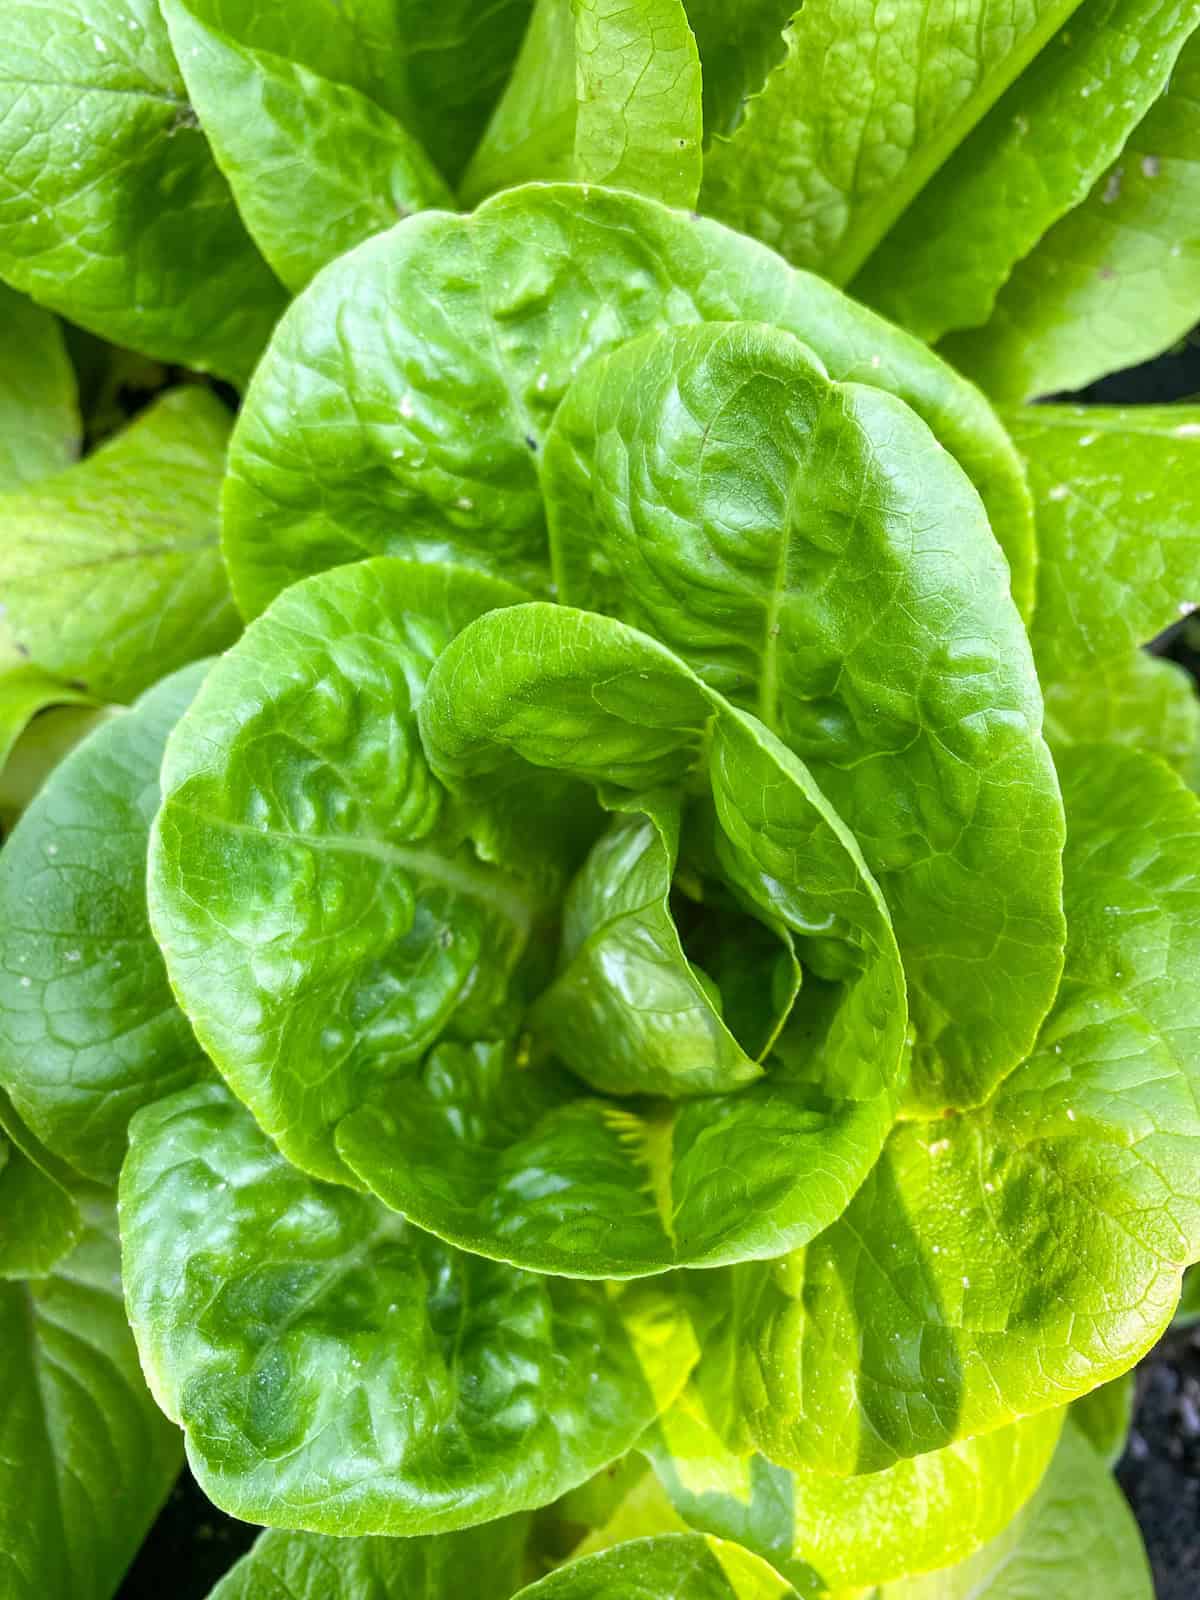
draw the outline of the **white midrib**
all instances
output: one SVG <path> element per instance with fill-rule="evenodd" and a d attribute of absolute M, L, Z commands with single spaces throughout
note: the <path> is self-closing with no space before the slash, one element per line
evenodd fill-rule
<path fill-rule="evenodd" d="M 210 825 L 242 835 L 296 845 L 319 852 L 366 857 L 487 904 L 499 911 L 523 936 L 527 935 L 535 918 L 536 900 L 521 894 L 515 885 L 502 880 L 499 870 L 450 860 L 436 851 L 418 846 L 392 844 L 367 836 L 315 836 L 257 827 L 227 819 L 215 819 L 195 811 L 191 813 Z"/>

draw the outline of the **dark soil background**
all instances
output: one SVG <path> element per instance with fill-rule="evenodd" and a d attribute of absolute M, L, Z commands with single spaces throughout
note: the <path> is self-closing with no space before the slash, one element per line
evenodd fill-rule
<path fill-rule="evenodd" d="M 1154 1572 L 1157 1600 L 1200 1600 L 1200 1327 L 1168 1334 L 1138 1370 L 1134 1422 L 1117 1475 L 1141 1528 Z M 185 1469 L 125 1580 L 117 1600 L 203 1600 L 217 1580 L 252 1543 L 259 1529 L 225 1516 L 211 1505 Z M 1057 398 L 1109 405 L 1168 403 L 1200 395 L 1200 327 L 1178 348 L 1143 366 L 1102 380 L 1076 395 Z M 1200 626 L 1190 618 L 1169 629 L 1151 648 L 1180 662 L 1200 682 Z M 154 373 L 146 382 L 139 371 L 127 388 L 154 390 L 162 380 Z M 125 412 L 139 407 L 127 392 L 117 402 Z M 1083 1600 L 1087 1597 L 1045 1595 L 1042 1600 Z"/>

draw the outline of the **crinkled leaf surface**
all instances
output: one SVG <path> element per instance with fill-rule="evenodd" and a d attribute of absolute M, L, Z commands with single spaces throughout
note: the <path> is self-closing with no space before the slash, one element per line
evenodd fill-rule
<path fill-rule="evenodd" d="M 292 290 L 301 290 L 321 266 L 370 235 L 427 206 L 452 203 L 450 192 L 420 145 L 392 113 L 358 85 L 364 78 L 370 84 L 369 58 L 344 62 L 351 21 L 315 0 L 300 10 L 329 12 L 297 54 L 252 47 L 245 38 L 258 32 L 258 5 L 240 19 L 223 0 L 161 0 L 187 90 L 252 236 L 281 281 Z"/>
<path fill-rule="evenodd" d="M 81 428 L 76 382 L 58 321 L 50 314 L 0 282 L 0 495 L 61 470 L 70 464 L 79 450 Z"/>
<path fill-rule="evenodd" d="M 642 1285 L 622 1292 L 519 1272 L 449 1249 L 365 1196 L 310 1180 L 284 1160 L 222 1084 L 187 1090 L 138 1113 L 121 1182 L 122 1232 L 128 1310 L 148 1377 L 162 1407 L 185 1426 L 192 1469 L 213 1501 L 236 1516 L 317 1532 L 419 1534 L 456 1529 L 550 1501 L 623 1453 L 680 1388 L 696 1354 L 690 1324 L 668 1289 Z"/>
<path fill-rule="evenodd" d="M 156 357 L 244 382 L 284 304 L 283 292 L 249 239 L 189 103 L 156 0 L 16 0 L 5 9 L 5 44 L 0 77 L 0 271 L 8 282 L 88 329 Z"/>
<path fill-rule="evenodd" d="M 864 6 L 853 0 L 808 0 L 790 21 L 785 58 L 771 71 L 731 138 L 717 138 L 706 156 L 703 209 L 781 250 L 790 260 L 842 283 L 850 278 L 940 167 L 1077 6 L 1080 0 L 965 0 L 900 0 L 884 7 Z"/>
<path fill-rule="evenodd" d="M 25 813 L 0 856 L 0 1081 L 35 1134 L 59 1156 L 90 1177 L 115 1182 L 125 1150 L 128 1119 L 143 1103 L 184 1087 L 205 1069 L 200 1048 L 172 995 L 163 961 L 150 931 L 146 906 L 145 865 L 150 825 L 159 803 L 158 773 L 166 737 L 201 683 L 207 667 L 200 662 L 156 686 L 132 709 L 103 724 L 63 761 Z"/>
<path fill-rule="evenodd" d="M 852 281 L 853 293 L 927 340 L 986 321 L 1013 266 L 1030 251 L 1053 223 L 1087 198 L 1093 184 L 1120 155 L 1127 138 L 1165 88 L 1177 56 L 1198 21 L 1192 0 L 1086 0 L 925 184 Z M 1002 29 L 1009 23 L 1010 8 L 996 6 Z M 958 57 L 949 55 L 943 65 L 953 73 Z"/>
<path fill-rule="evenodd" d="M 528 180 L 571 179 L 639 192 L 674 205 L 694 205 L 700 187 L 702 118 L 700 60 L 682 0 L 538 0 L 516 67 L 463 183 L 464 197 L 471 203 L 494 191 Z"/>
<path fill-rule="evenodd" d="M 660 1600 L 673 1595 L 693 1600 L 798 1600 L 792 1587 L 763 1561 L 735 1544 L 698 1535 L 672 1534 L 622 1543 L 609 1550 L 574 1561 L 521 1592 L 521 1600 Z"/>
<path fill-rule="evenodd" d="M 1040 394 L 1079 389 L 1103 375 L 1153 357 L 1185 335 L 1195 322 L 1200 306 L 1200 36 L 1194 33 L 1179 55 L 1170 84 L 1129 137 L 1117 161 L 1097 180 L 1088 198 L 1057 222 L 1015 268 L 997 297 L 991 316 L 982 327 L 947 337 L 941 350 L 997 398 L 1018 401 Z"/>
<path fill-rule="evenodd" d="M 1008 593 L 1009 573 L 968 478 L 908 407 L 879 388 L 830 381 L 816 356 L 790 334 L 752 323 L 675 328 L 632 341 L 583 368 L 563 400 L 545 447 L 543 480 L 558 593 L 568 603 L 620 616 L 677 650 L 709 684 L 754 712 L 801 756 L 858 841 L 888 900 L 905 966 L 915 1033 L 913 1097 L 924 1108 L 978 1104 L 1029 1050 L 1058 983 L 1063 936 L 1059 883 L 1062 819 L 1056 779 L 1040 732 L 1042 707 L 1025 630 Z"/>
<path fill-rule="evenodd" d="M 0 503 L 4 539 L 3 587 L 12 637 L 33 663 L 93 697 L 127 702 L 176 667 L 229 645 L 239 630 L 217 544 L 217 504 L 230 419 L 227 410 L 206 388 L 188 387 L 170 392 L 108 444 L 71 469 Z"/>
<path fill-rule="evenodd" d="M 179 1434 L 162 1415 L 145 1387 L 122 1304 L 115 1220 L 110 1199 L 94 1191 L 82 1191 L 86 1225 L 79 1245 L 45 1279 L 24 1283 L 0 1283 L 0 1371 L 5 1399 L 0 1416 L 0 1583 L 7 1600 L 41 1600 L 60 1595 L 76 1600 L 110 1600 L 165 1497 L 182 1461 Z"/>
<path fill-rule="evenodd" d="M 1059 760 L 1069 822 L 1065 858 L 1068 954 L 1062 987 L 1031 1059 L 1012 1074 L 986 1108 L 934 1125 L 898 1125 L 880 1162 L 839 1220 L 814 1245 L 771 1268 L 744 1267 L 739 1340 L 741 1401 L 759 1446 L 770 1458 L 842 1473 L 874 1470 L 1061 1404 L 1128 1370 L 1167 1325 L 1178 1298 L 1182 1269 L 1200 1253 L 1200 1130 L 1196 1085 L 1200 1014 L 1194 977 L 1200 954 L 1200 809 L 1195 798 L 1161 762 L 1114 746 L 1067 749 Z"/>
<path fill-rule="evenodd" d="M 858 849 L 801 763 L 755 719 L 728 706 L 663 646 L 617 622 L 564 607 L 534 604 L 489 613 L 464 630 L 437 659 L 419 710 L 421 734 L 433 770 L 465 806 L 473 794 L 505 798 L 476 824 L 477 844 L 487 856 L 510 847 L 549 776 L 562 775 L 609 793 L 690 792 L 696 795 L 697 867 L 751 916 L 789 929 L 799 961 L 813 972 L 788 1025 L 792 1051 L 759 1081 L 724 1097 L 678 1101 L 600 1099 L 553 1071 L 524 1071 L 497 1051 L 443 1050 L 417 1078 L 393 1082 L 338 1127 L 338 1150 L 367 1185 L 411 1220 L 468 1249 L 543 1271 L 618 1277 L 777 1255 L 839 1214 L 871 1162 L 895 1110 L 906 1063 L 904 986 L 888 916 Z M 610 969 L 596 966 L 592 982 L 620 991 L 630 969 L 616 951 Z M 625 1051 L 597 1027 L 588 1034 L 594 1050 Z M 667 1007 L 660 1021 L 666 1054 L 675 1020 Z"/>
<path fill-rule="evenodd" d="M 457 1533 L 401 1539 L 378 1537 L 344 1538 L 271 1529 L 262 1534 L 251 1549 L 211 1591 L 210 1600 L 419 1600 L 509 1600 L 519 1588 L 529 1520 L 520 1516 L 502 1519 Z"/>
<path fill-rule="evenodd" d="M 151 838 L 149 896 L 151 919 L 175 989 L 205 1050 L 285 1154 L 316 1176 L 354 1182 L 334 1148 L 333 1131 L 343 1115 L 392 1076 L 407 1074 L 453 1020 L 471 1038 L 506 1030 L 510 980 L 541 914 L 542 890 L 534 882 L 478 860 L 427 763 L 417 732 L 415 706 L 434 658 L 455 632 L 480 612 L 521 598 L 520 591 L 478 572 L 380 559 L 309 579 L 283 596 L 214 668 L 168 744 L 162 774 L 164 803 Z M 542 840 L 548 865 L 555 840 Z"/>
<path fill-rule="evenodd" d="M 805 338 L 835 379 L 865 381 L 905 398 L 962 464 L 980 491 L 1013 571 L 1020 604 L 1032 597 L 1032 548 L 1027 491 L 1012 447 L 980 395 L 920 345 L 753 242 L 630 194 L 551 184 L 495 197 L 470 218 L 423 213 L 359 247 L 322 272 L 285 318 L 258 372 L 235 431 L 224 501 L 223 539 L 235 593 L 245 615 L 256 615 L 287 584 L 313 571 L 377 552 L 467 562 L 545 591 L 548 581 L 545 520 L 537 467 L 542 441 L 568 383 L 587 358 L 657 325 L 742 319 L 770 322 Z"/>
<path fill-rule="evenodd" d="M 723 1444 L 707 1416 L 700 1393 L 690 1386 L 642 1442 L 677 1511 L 695 1528 L 734 1540 L 760 1555 L 803 1591 L 817 1573 L 832 1588 L 863 1586 L 960 1561 L 1000 1532 L 1035 1491 L 1054 1453 L 1062 1425 L 1062 1413 L 1051 1412 L 901 1463 L 884 1471 L 847 1478 L 803 1470 L 791 1473 L 759 1455 L 737 1456 Z"/>
<path fill-rule="evenodd" d="M 1068 1424 L 1046 1479 L 1031 1504 L 995 1540 L 960 1566 L 883 1587 L 879 1600 L 1026 1600 L 1033 1596 L 1097 1594 L 1108 1600 L 1152 1600 L 1153 1586 L 1145 1553 L 1129 1506 L 1105 1465 L 1073 1426 Z"/>
<path fill-rule="evenodd" d="M 79 1207 L 64 1176 L 18 1118 L 7 1095 L 0 1088 L 0 1280 L 43 1276 L 77 1243 L 82 1225 Z"/>
<path fill-rule="evenodd" d="M 681 806 L 678 798 L 654 798 L 617 820 L 594 847 L 570 890 L 564 909 L 562 970 L 531 1013 L 531 1027 L 556 1055 L 596 1089 L 619 1094 L 652 1093 L 672 1097 L 732 1090 L 763 1076 L 757 1060 L 769 1050 L 795 1002 L 800 976 L 786 932 L 737 916 L 737 906 L 719 905 L 714 921 L 704 928 L 704 899 L 694 906 L 706 967 L 689 958 L 671 910 L 670 895 L 677 856 Z M 740 1007 L 731 955 L 720 940 L 736 941 L 746 964 L 747 1003 Z M 735 993 L 726 998 L 731 977 Z"/>

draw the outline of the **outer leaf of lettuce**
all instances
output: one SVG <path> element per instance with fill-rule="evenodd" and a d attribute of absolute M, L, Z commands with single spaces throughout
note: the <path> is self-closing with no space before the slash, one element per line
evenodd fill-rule
<path fill-rule="evenodd" d="M 603 1552 L 574 1561 L 521 1592 L 521 1600 L 663 1600 L 667 1595 L 686 1596 L 688 1600 L 798 1600 L 793 1588 L 763 1561 L 735 1544 L 698 1535 L 670 1534 L 623 1543 Z"/>
<path fill-rule="evenodd" d="M 162 1503 L 182 1461 L 178 1433 L 161 1414 L 145 1388 L 121 1300 L 115 1220 L 109 1199 L 84 1191 L 86 1226 L 80 1245 L 42 1281 L 0 1284 L 0 1372 L 5 1400 L 0 1425 L 0 1583 L 7 1600 L 40 1600 L 60 1595 L 76 1600 L 109 1600 Z"/>
<path fill-rule="evenodd" d="M 366 1197 L 308 1179 L 284 1160 L 222 1084 L 188 1090 L 138 1113 L 120 1185 L 128 1311 L 147 1374 L 162 1407 L 185 1426 L 192 1469 L 217 1505 L 247 1519 L 321 1532 L 419 1534 L 453 1530 L 552 1500 L 623 1453 L 678 1391 L 696 1355 L 690 1325 L 669 1292 L 644 1286 L 623 1293 L 517 1272 L 450 1250 Z"/>
<path fill-rule="evenodd" d="M 163 959 L 151 936 L 146 910 L 145 865 L 150 824 L 159 802 L 158 772 L 167 735 L 188 704 L 207 670 L 199 663 L 171 677 L 146 695 L 134 709 L 102 725 L 62 762 L 22 818 L 0 856 L 0 1080 L 29 1126 L 54 1153 L 90 1177 L 114 1182 L 124 1155 L 128 1120 L 138 1106 L 188 1085 L 205 1067 L 200 1048 L 172 996 Z"/>
<path fill-rule="evenodd" d="M 1131 131 L 1167 86 L 1177 55 L 1198 21 L 1191 0 L 1088 0 L 1021 74 L 921 190 L 851 282 L 855 294 L 931 342 L 948 331 L 985 323 L 1014 264 L 1026 255 L 1054 222 L 1086 198 L 1093 184 L 1119 156 Z"/>
<path fill-rule="evenodd" d="M 355 1182 L 332 1145 L 340 1117 L 394 1075 L 408 1076 L 453 1018 L 474 1038 L 505 1030 L 510 979 L 542 911 L 538 884 L 476 859 L 428 766 L 417 733 L 415 707 L 431 664 L 448 639 L 479 612 L 520 599 L 520 591 L 477 572 L 383 559 L 324 575 L 291 590 L 217 663 L 167 746 L 162 776 L 164 803 L 150 839 L 150 917 L 175 988 L 207 1053 L 288 1157 L 321 1178 Z"/>
<path fill-rule="evenodd" d="M 298 577 L 370 553 L 468 562 L 543 591 L 548 583 L 546 536 L 537 462 L 543 439 L 568 383 L 587 357 L 662 324 L 748 319 L 772 323 L 804 337 L 835 379 L 866 381 L 906 399 L 965 468 L 979 489 L 1014 572 L 1019 604 L 1032 598 L 1032 545 L 1027 494 L 1013 449 L 981 397 L 920 345 L 752 242 L 634 196 L 578 187 L 538 186 L 497 196 L 472 217 L 416 216 L 352 252 L 322 272 L 287 316 L 259 371 L 235 432 L 224 502 L 224 546 L 238 603 L 249 617 Z"/>
<path fill-rule="evenodd" d="M 451 203 L 451 194 L 423 149 L 391 113 L 355 85 L 311 69 L 299 59 L 246 45 L 239 29 L 224 32 L 211 18 L 229 9 L 211 0 L 163 0 L 163 9 L 188 90 L 251 235 L 284 284 L 299 291 L 326 262 L 402 217 L 427 206 Z M 333 73 L 340 67 L 337 31 L 349 31 L 345 20 L 331 16 L 322 37 L 333 40 Z"/>
<path fill-rule="evenodd" d="M 1009 423 L 1024 458 L 1037 503 L 1039 524 L 1038 604 L 1030 634 L 1046 696 L 1048 734 L 1058 744 L 1105 739 L 1142 746 L 1182 768 L 1200 733 L 1200 708 L 1192 685 L 1174 664 L 1142 657 L 1138 649 L 1200 602 L 1200 545 L 1195 532 L 1200 507 L 1195 470 L 1200 459 L 1200 407 L 1181 405 L 1122 410 L 1103 407 L 1039 406 L 1012 412 Z"/>
<path fill-rule="evenodd" d="M 1038 600 L 1031 635 L 1041 677 L 1053 683 L 1106 658 L 1127 654 L 1200 605 L 1200 540 L 1196 535 L 1200 504 L 1200 405 L 1144 406 L 1131 409 L 1045 405 L 1010 413 L 1010 428 L 1025 461 L 1037 504 L 1039 555 Z"/>
<path fill-rule="evenodd" d="M 5 46 L 0 77 L 0 272 L 11 284 L 98 334 L 151 355 L 244 382 L 284 303 L 281 289 L 247 236 L 188 101 L 155 0 L 18 0 L 5 10 Z"/>
<path fill-rule="evenodd" d="M 83 695 L 127 701 L 177 667 L 229 644 L 239 631 L 217 547 L 216 510 L 230 416 L 209 391 L 190 386 L 167 394 L 122 434 L 69 471 L 3 501 L 3 587 L 12 636 L 34 664 L 68 682 Z"/>
<path fill-rule="evenodd" d="M 1100 376 L 1157 355 L 1192 328 L 1200 308 L 1200 163 L 1200 37 L 1194 33 L 1179 55 L 1169 86 L 1130 136 L 1115 163 L 1096 182 L 1086 200 L 1055 224 L 1020 263 L 998 294 L 992 314 L 984 326 L 947 337 L 942 352 L 998 398 L 1017 401 L 1039 394 L 1078 389 Z"/>
<path fill-rule="evenodd" d="M 1054 1453 L 1064 1416 L 1054 1411 L 898 1464 L 881 1472 L 846 1479 L 809 1471 L 788 1472 L 760 1455 L 738 1456 L 723 1445 L 707 1416 L 699 1392 L 690 1386 L 642 1442 L 677 1511 L 696 1529 L 735 1540 L 767 1560 L 802 1591 L 811 1586 L 815 1572 L 832 1588 L 865 1586 L 960 1561 L 1000 1532 L 1035 1491 Z"/>
<path fill-rule="evenodd" d="M 0 495 L 66 468 L 78 452 L 81 429 L 76 382 L 59 325 L 54 317 L 0 282 Z"/>
<path fill-rule="evenodd" d="M 0 1280 L 43 1276 L 78 1242 L 82 1223 L 78 1203 L 52 1161 L 19 1120 L 7 1095 L 0 1089 Z"/>
<path fill-rule="evenodd" d="M 675 649 L 707 682 L 755 713 L 801 756 L 857 839 L 888 901 L 905 965 L 915 1031 L 912 1097 L 926 1109 L 978 1104 L 1029 1050 L 1058 983 L 1063 936 L 1058 881 L 1063 822 L 1056 780 L 1040 733 L 1041 702 L 1025 630 L 1008 593 L 1009 575 L 968 478 L 909 409 L 880 389 L 832 382 L 811 352 L 791 335 L 753 323 L 673 329 L 639 338 L 584 367 L 564 398 L 547 441 L 542 475 L 559 598 L 621 617 Z"/>
<path fill-rule="evenodd" d="M 1200 744 L 1200 704 L 1193 679 L 1182 667 L 1137 649 L 1111 658 L 1089 662 L 1083 672 L 1045 684 L 1046 736 L 1055 750 L 1071 743 L 1107 742 L 1130 745 L 1157 756 L 1186 776 Z"/>
<path fill-rule="evenodd" d="M 496 190 L 529 180 L 570 178 L 635 191 L 672 204 L 693 205 L 701 185 L 701 65 L 682 0 L 539 0 L 511 80 L 464 180 L 464 197 L 471 203 Z"/>
<path fill-rule="evenodd" d="M 759 1448 L 774 1459 L 844 1473 L 871 1471 L 1055 1406 L 1129 1369 L 1168 1323 L 1178 1298 L 1182 1268 L 1200 1254 L 1200 1128 L 1196 1090 L 1200 1013 L 1194 976 L 1200 956 L 1200 909 L 1195 864 L 1200 846 L 1200 804 L 1161 763 L 1131 751 L 1098 746 L 1065 751 L 1059 763 L 1067 806 L 1066 903 L 1069 940 L 1064 981 L 1032 1058 L 1008 1078 L 989 1106 L 937 1126 L 898 1125 L 877 1167 L 838 1222 L 810 1247 L 769 1271 L 745 1266 L 739 1329 L 741 1399 Z"/>
<path fill-rule="evenodd" d="M 401 1539 L 374 1537 L 349 1538 L 271 1530 L 262 1534 L 251 1549 L 211 1591 L 210 1600 L 265 1600 L 268 1596 L 291 1600 L 417 1600 L 510 1600 L 520 1586 L 528 1519 L 514 1516 L 459 1533 Z"/>
<path fill-rule="evenodd" d="M 1097 1594 L 1108 1600 L 1152 1600 L 1153 1589 L 1149 1568 L 1132 1512 L 1108 1470 L 1083 1437 L 1068 1423 L 1050 1470 L 1033 1502 L 995 1540 L 960 1566 L 883 1587 L 879 1600 L 1025 1600 L 1029 1596 Z"/>
<path fill-rule="evenodd" d="M 520 853 L 540 793 L 557 775 L 631 797 L 668 788 L 696 795 L 697 865 L 753 917 L 787 927 L 812 974 L 764 1080 L 726 1096 L 689 1101 L 601 1100 L 549 1071 L 523 1070 L 497 1052 L 439 1051 L 416 1080 L 394 1081 L 340 1125 L 336 1142 L 349 1165 L 378 1195 L 419 1225 L 480 1254 L 566 1275 L 621 1277 L 777 1255 L 842 1211 L 890 1123 L 903 1082 L 905 1026 L 903 981 L 886 911 L 855 844 L 800 762 L 752 718 L 727 706 L 660 644 L 610 619 L 535 603 L 490 613 L 466 628 L 437 659 L 420 707 L 421 734 L 432 768 L 463 807 L 484 796 L 474 838 L 485 859 Z M 592 980 L 621 992 L 625 971 L 596 968 Z M 595 1029 L 591 1047 L 623 1053 L 622 1041 Z M 668 1035 L 674 1024 L 669 1009 L 659 1023 Z"/>
<path fill-rule="evenodd" d="M 1029 0 L 1015 7 L 984 0 L 899 0 L 885 7 L 864 9 L 846 0 L 806 0 L 790 23 L 786 57 L 769 75 L 731 138 L 717 140 L 706 155 L 704 209 L 774 246 L 794 262 L 842 283 L 850 279 L 943 164 L 1079 4 L 1079 0 Z"/>

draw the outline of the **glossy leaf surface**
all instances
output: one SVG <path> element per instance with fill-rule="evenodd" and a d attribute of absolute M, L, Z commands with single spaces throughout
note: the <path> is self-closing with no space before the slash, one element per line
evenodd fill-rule
<path fill-rule="evenodd" d="M 0 1367 L 5 1399 L 0 1427 L 0 1578 L 7 1600 L 44 1600 L 51 1595 L 70 1595 L 73 1600 L 110 1600 L 167 1494 L 183 1458 L 178 1433 L 160 1413 L 145 1386 L 122 1304 L 115 1222 L 111 1201 L 95 1192 L 84 1191 L 86 1226 L 78 1246 L 44 1279 L 27 1283 L 0 1283 Z"/>
<path fill-rule="evenodd" d="M 544 592 L 550 576 L 538 460 L 546 430 L 569 382 L 587 358 L 657 325 L 737 319 L 771 322 L 806 339 L 835 379 L 871 382 L 907 400 L 969 473 L 1014 571 L 1019 602 L 1031 598 L 1032 549 L 1027 492 L 1012 448 L 981 396 L 920 345 L 752 242 L 637 197 L 586 187 L 537 186 L 497 196 L 471 217 L 416 216 L 352 252 L 321 273 L 285 319 L 259 370 L 235 431 L 224 503 L 223 540 L 235 593 L 245 616 L 256 615 L 284 586 L 307 573 L 376 553 L 466 562 Z"/>
<path fill-rule="evenodd" d="M 1009 575 L 978 498 L 962 471 L 910 409 L 877 388 L 832 382 L 813 353 L 789 334 L 751 323 L 676 329 L 635 340 L 583 368 L 563 400 L 546 444 L 543 478 L 559 597 L 571 604 L 619 616 L 675 649 L 708 683 L 762 718 L 802 759 L 856 837 L 887 898 L 906 969 L 915 1034 L 912 1098 L 926 1110 L 978 1104 L 1029 1050 L 1058 983 L 1063 933 L 1058 884 L 1063 825 L 1057 785 L 1041 735 L 1041 703 L 1024 628 L 1008 593 Z"/>
<path fill-rule="evenodd" d="M 114 1182 L 124 1155 L 128 1120 L 142 1104 L 183 1087 L 207 1068 L 188 1022 L 174 1002 L 163 960 L 150 932 L 146 908 L 145 865 L 150 824 L 159 803 L 158 773 L 166 738 L 203 679 L 206 665 L 197 663 L 159 685 L 130 710 L 99 727 L 57 768 L 24 815 L 0 856 L 0 1081 L 31 1128 L 56 1154 L 90 1177 Z"/>
<path fill-rule="evenodd" d="M 185 1427 L 192 1469 L 212 1500 L 236 1516 L 320 1532 L 414 1535 L 457 1529 L 552 1500 L 624 1452 L 683 1384 L 694 1357 L 692 1329 L 669 1292 L 643 1285 L 615 1296 L 608 1289 L 526 1274 L 450 1250 L 365 1196 L 306 1178 L 282 1158 L 224 1086 L 210 1084 L 159 1102 L 136 1117 L 121 1186 L 123 1251 L 129 1313 L 147 1374 L 162 1407 Z"/>
<path fill-rule="evenodd" d="M 205 1050 L 285 1154 L 316 1176 L 354 1182 L 332 1144 L 341 1117 L 397 1073 L 406 1077 L 453 1019 L 468 1038 L 491 1036 L 508 1017 L 509 983 L 540 913 L 538 886 L 473 858 L 463 819 L 446 806 L 418 738 L 415 711 L 432 661 L 456 631 L 482 611 L 522 598 L 514 588 L 476 572 L 381 559 L 323 575 L 286 593 L 214 668 L 168 745 L 162 773 L 164 803 L 151 840 L 149 897 L 152 922 L 174 986 Z"/>
<path fill-rule="evenodd" d="M 326 47 L 280 53 L 247 42 L 259 31 L 256 5 L 241 22 L 221 0 L 163 0 L 163 11 L 191 99 L 252 236 L 282 283 L 297 292 L 324 263 L 401 218 L 427 206 L 452 204 L 450 192 L 420 144 L 360 83 L 373 87 L 365 60 L 345 61 L 351 27 L 332 8 L 318 37 Z M 325 9 L 310 3 L 302 12 Z"/>
<path fill-rule="evenodd" d="M 1195 1090 L 1200 1022 L 1193 973 L 1200 955 L 1195 864 L 1200 846 L 1200 805 L 1162 764 L 1131 751 L 1099 746 L 1066 751 L 1059 763 L 1067 803 L 1066 898 L 1069 939 L 1064 982 L 1033 1054 L 983 1109 L 937 1125 L 898 1125 L 878 1165 L 839 1221 L 808 1249 L 771 1269 L 738 1268 L 756 1279 L 741 1290 L 741 1399 L 759 1447 L 774 1459 L 842 1473 L 872 1471 L 1062 1403 L 1127 1370 L 1148 1349 L 1173 1315 L 1183 1269 L 1200 1247 L 1200 1129 Z"/>
<path fill-rule="evenodd" d="M 691 205 L 697 200 L 701 169 L 701 77 L 699 57 L 682 0 L 539 0 L 510 82 L 463 182 L 464 199 L 473 202 L 499 189 L 530 180 L 572 179 L 641 193 L 670 204 Z"/>
<path fill-rule="evenodd" d="M 246 234 L 189 101 L 155 0 L 19 0 L 5 11 L 5 46 L 0 71 L 0 270 L 12 285 L 95 333 L 158 358 L 244 382 L 284 303 L 282 290 Z"/>
<path fill-rule="evenodd" d="M 618 623 L 567 608 L 535 604 L 490 613 L 464 630 L 437 661 L 420 708 L 421 733 L 432 768 L 465 807 L 473 795 L 504 797 L 475 837 L 485 857 L 521 850 L 535 800 L 551 774 L 627 796 L 668 788 L 697 795 L 698 862 L 711 862 L 711 879 L 751 916 L 791 930 L 798 959 L 814 973 L 765 1078 L 723 1098 L 676 1102 L 595 1099 L 550 1070 L 525 1072 L 497 1052 L 445 1051 L 432 1059 L 419 1079 L 395 1084 L 341 1124 L 337 1144 L 350 1165 L 375 1192 L 415 1222 L 466 1248 L 543 1271 L 621 1277 L 779 1254 L 840 1212 L 872 1160 L 903 1086 L 905 1027 L 903 979 L 886 911 L 854 843 L 801 763 L 758 722 L 721 701 L 660 644 Z M 592 978 L 620 993 L 629 968 L 615 964 Z M 597 1028 L 588 1035 L 593 1049 L 624 1051 Z M 660 1021 L 671 1048 L 670 1008 Z"/>

